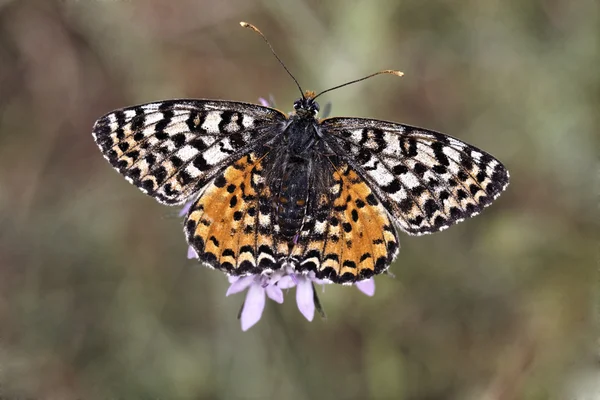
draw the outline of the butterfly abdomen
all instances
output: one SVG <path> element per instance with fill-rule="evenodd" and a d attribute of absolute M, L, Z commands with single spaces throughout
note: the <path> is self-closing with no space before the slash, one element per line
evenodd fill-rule
<path fill-rule="evenodd" d="M 309 161 L 307 160 L 290 157 L 284 166 L 279 184 L 278 196 L 274 200 L 276 206 L 276 210 L 277 221 L 280 229 L 280 233 L 285 239 L 290 240 L 300 231 L 306 212 L 308 193 L 309 195 L 309 174 L 310 170 Z"/>

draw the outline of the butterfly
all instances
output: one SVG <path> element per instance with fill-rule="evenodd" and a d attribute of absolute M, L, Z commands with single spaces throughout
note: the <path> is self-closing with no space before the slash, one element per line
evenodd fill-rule
<path fill-rule="evenodd" d="M 314 92 L 304 92 L 291 74 L 302 94 L 289 115 L 273 108 L 233 101 L 197 99 L 166 100 L 114 110 L 97 120 L 92 134 L 104 156 L 128 181 L 163 204 L 178 205 L 193 201 L 185 218 L 184 233 L 203 264 L 234 276 L 257 274 L 268 275 L 285 268 L 301 273 L 313 272 L 317 278 L 335 283 L 350 284 L 385 272 L 399 251 L 398 229 L 412 236 L 433 233 L 476 215 L 493 202 L 508 185 L 509 173 L 500 161 L 484 151 L 448 135 L 408 125 L 371 119 L 338 117 L 318 119 L 319 105 Z M 261 35 L 285 69 L 289 72 L 260 31 L 250 24 L 242 23 Z M 402 74 L 396 71 L 386 70 L 349 83 L 353 83 L 381 73 Z"/>

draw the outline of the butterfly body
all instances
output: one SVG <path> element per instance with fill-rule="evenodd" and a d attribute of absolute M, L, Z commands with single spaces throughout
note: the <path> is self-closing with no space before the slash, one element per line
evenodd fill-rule
<path fill-rule="evenodd" d="M 323 155 L 327 150 L 318 130 L 318 121 L 316 117 L 319 107 L 317 103 L 300 98 L 295 104 L 295 112 L 291 115 L 285 128 L 279 136 L 275 137 L 271 145 L 271 149 L 264 164 L 267 169 L 265 173 L 266 184 L 270 189 L 274 202 L 275 213 L 282 240 L 288 240 L 292 245 L 299 232 L 311 205 L 310 192 L 321 193 L 329 189 L 318 176 L 322 170 L 324 159 Z"/>

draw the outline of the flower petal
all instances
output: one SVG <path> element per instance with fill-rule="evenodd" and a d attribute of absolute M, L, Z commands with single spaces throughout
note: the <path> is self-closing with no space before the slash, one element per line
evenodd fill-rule
<path fill-rule="evenodd" d="M 269 102 L 265 99 L 261 97 L 258 99 L 261 105 L 265 107 L 270 107 L 270 106 Z"/>
<path fill-rule="evenodd" d="M 323 286 L 323 293 L 324 291 L 324 286 L 330 282 L 316 278 L 312 279 L 312 281 L 313 283 L 318 284 L 322 286 Z"/>
<path fill-rule="evenodd" d="M 265 291 L 260 284 L 252 284 L 249 288 L 241 314 L 241 327 L 243 331 L 246 331 L 260 320 L 265 304 Z"/>
<path fill-rule="evenodd" d="M 302 277 L 297 277 L 298 282 L 296 292 L 296 298 L 298 307 L 300 311 L 304 316 L 307 320 L 312 321 L 315 311 L 314 296 L 312 284 L 310 280 L 306 278 Z"/>
<path fill-rule="evenodd" d="M 189 259 L 194 259 L 198 258 L 198 256 L 195 250 L 190 246 L 188 246 L 187 257 Z"/>
<path fill-rule="evenodd" d="M 278 286 L 274 285 L 268 285 L 265 289 L 267 296 L 274 301 L 280 304 L 282 304 L 284 300 L 283 293 L 281 289 Z"/>
<path fill-rule="evenodd" d="M 282 289 L 288 289 L 293 287 L 297 285 L 296 284 L 290 275 L 285 275 L 277 281 L 277 286 Z"/>
<path fill-rule="evenodd" d="M 189 210 L 194 202 L 194 200 L 187 202 L 180 211 L 178 215 L 181 217 L 187 214 Z"/>
<path fill-rule="evenodd" d="M 375 292 L 375 283 L 373 278 L 370 278 L 370 279 L 359 282 L 358 282 L 354 285 L 362 292 L 366 295 L 369 296 L 373 296 Z"/>
<path fill-rule="evenodd" d="M 226 293 L 226 297 L 232 294 L 238 293 L 244 290 L 254 282 L 255 276 L 251 275 L 250 276 L 242 277 L 231 283 L 231 284 Z"/>

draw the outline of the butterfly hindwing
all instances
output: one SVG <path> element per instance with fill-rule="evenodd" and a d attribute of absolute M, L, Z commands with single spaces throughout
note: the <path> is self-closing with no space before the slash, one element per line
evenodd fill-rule
<path fill-rule="evenodd" d="M 277 110 L 252 104 L 224 101 L 198 100 L 171 100 L 129 107 L 108 113 L 97 121 L 93 130 L 94 137 L 105 157 L 127 180 L 162 203 L 169 204 L 181 204 L 209 181 L 220 169 L 249 151 L 271 133 L 276 132 L 276 127 L 285 121 L 286 116 Z"/>
<path fill-rule="evenodd" d="M 499 196 L 508 184 L 509 173 L 498 160 L 484 151 L 452 137 L 440 133 L 390 122 L 357 118 L 331 118 L 323 121 L 320 126 L 343 152 L 347 152 L 349 161 L 369 183 L 386 208 L 394 217 L 399 226 L 407 233 L 417 235 L 438 231 L 477 214 Z"/>
<path fill-rule="evenodd" d="M 277 235 L 272 234 L 276 229 L 276 221 L 272 214 L 271 199 L 269 189 L 265 184 L 263 163 L 268 152 L 264 151 L 254 151 L 237 160 L 214 178 L 191 207 L 186 218 L 185 230 L 188 241 L 205 264 L 233 275 L 257 274 L 278 268 L 277 260 L 286 255 L 285 249 L 279 254 L 280 245 Z M 283 249 L 288 246 L 284 243 Z"/>
<path fill-rule="evenodd" d="M 314 193 L 310 201 L 311 205 L 297 243 L 293 248 L 290 257 L 298 264 L 297 269 L 301 271 L 314 271 L 317 277 L 339 283 L 352 283 L 369 278 L 386 270 L 397 253 L 399 247 L 395 230 L 386 211 L 374 195 L 369 186 L 347 163 L 337 165 L 331 164 L 331 168 L 320 173 L 333 174 L 332 185 L 328 193 Z"/>

